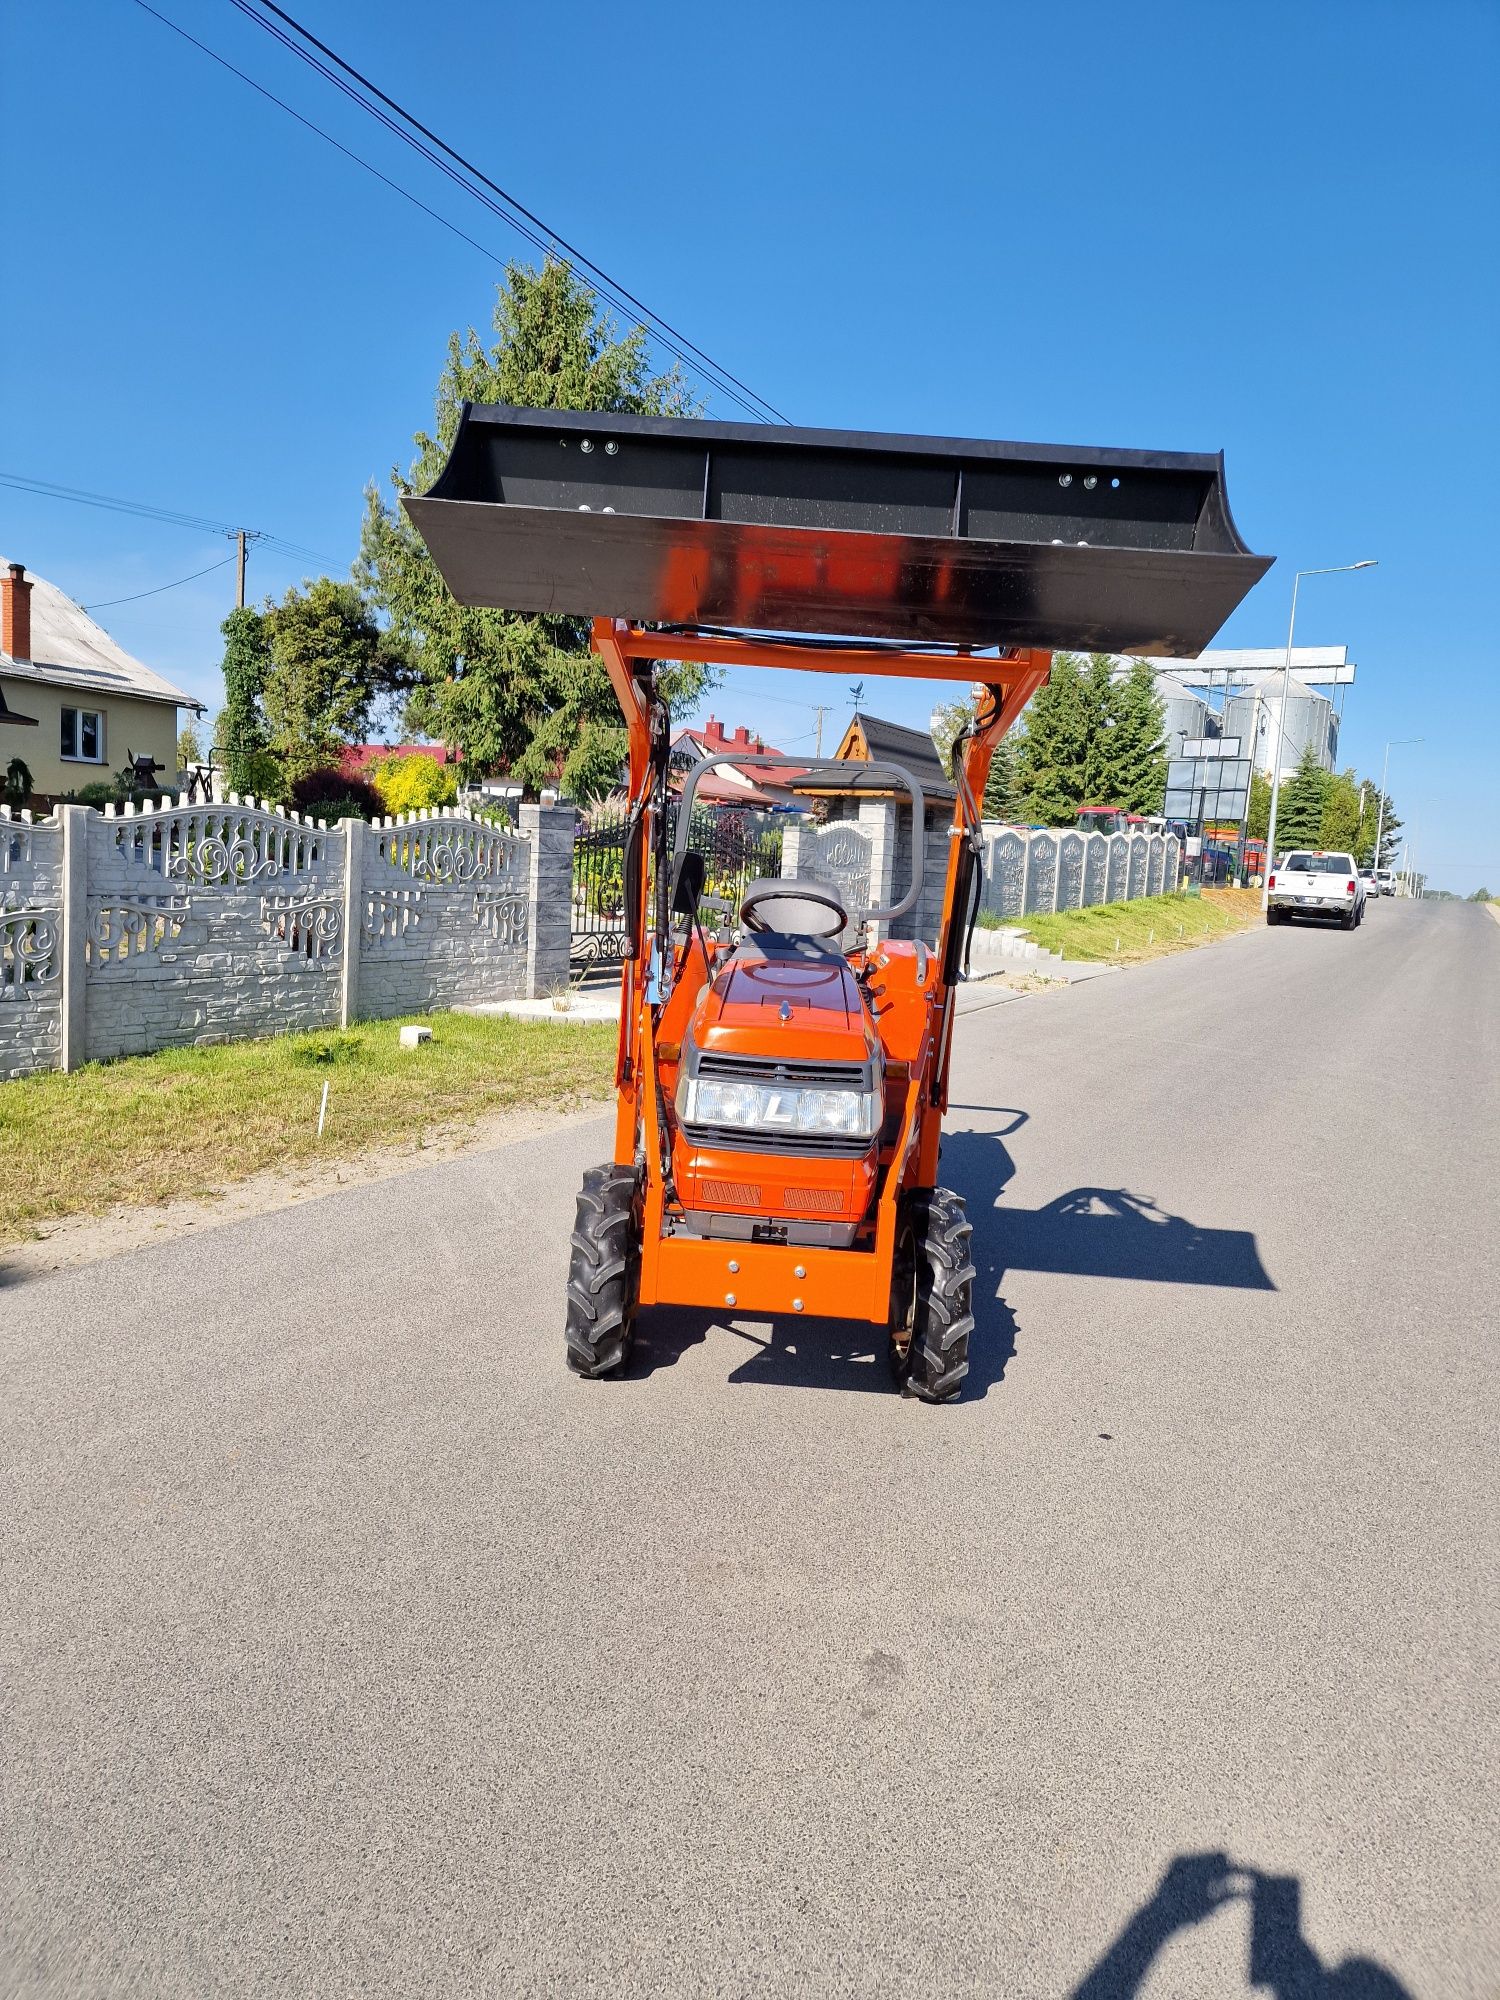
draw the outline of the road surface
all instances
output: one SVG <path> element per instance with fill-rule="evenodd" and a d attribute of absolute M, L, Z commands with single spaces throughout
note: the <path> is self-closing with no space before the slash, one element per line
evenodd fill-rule
<path fill-rule="evenodd" d="M 560 1300 L 575 1183 L 607 1146 L 602 1120 L 42 1281 L 3 1283 L 4 1716 L 2 1991 L 8 1995 L 828 1994 L 1493 1996 L 1500 1987 L 1496 1793 L 1496 1340 L 1500 1277 L 1500 929 L 1481 909 L 1384 903 L 1356 934 L 1280 928 L 970 1017 L 962 1031 L 944 1172 L 975 1215 L 979 1330 L 966 1399 L 937 1410 L 891 1396 L 866 1329 L 810 1322 L 735 1330 L 697 1314 L 657 1315 L 630 1380 L 587 1385 L 563 1373 Z"/>

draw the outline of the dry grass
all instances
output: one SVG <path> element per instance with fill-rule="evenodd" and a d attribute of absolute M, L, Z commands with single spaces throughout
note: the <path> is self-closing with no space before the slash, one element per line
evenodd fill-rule
<path fill-rule="evenodd" d="M 1071 960 L 1133 964 L 1195 946 L 1261 921 L 1260 890 L 1211 889 L 1197 897 L 1175 894 L 1027 918 L 1021 926 L 1038 944 Z"/>
<path fill-rule="evenodd" d="M 0 1242 L 29 1234 L 39 1223 L 69 1215 L 97 1214 L 117 1204 L 150 1204 L 213 1193 L 266 1168 L 349 1158 L 380 1145 L 412 1144 L 470 1125 L 483 1114 L 517 1107 L 566 1106 L 604 1096 L 612 1086 L 615 1028 L 438 1013 L 420 1018 L 433 1029 L 433 1040 L 413 1052 L 399 1048 L 397 1020 L 208 1049 L 186 1049 L 88 1067 L 70 1077 L 50 1072 L 0 1085 Z M 323 1082 L 330 1085 L 325 1135 L 316 1136 Z"/>

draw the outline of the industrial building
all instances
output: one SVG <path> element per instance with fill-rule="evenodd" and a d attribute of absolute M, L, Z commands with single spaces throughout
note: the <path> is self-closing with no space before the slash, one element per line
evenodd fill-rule
<path fill-rule="evenodd" d="M 1336 766 L 1344 689 L 1354 682 L 1356 668 L 1345 647 L 1295 647 L 1286 695 L 1285 724 L 1280 728 L 1285 648 L 1212 649 L 1190 661 L 1150 658 L 1165 711 L 1164 730 L 1169 758 L 1182 756 L 1184 743 L 1220 737 L 1237 737 L 1259 771 L 1271 774 L 1280 730 L 1282 778 L 1286 779 L 1296 768 L 1308 743 L 1325 770 Z"/>

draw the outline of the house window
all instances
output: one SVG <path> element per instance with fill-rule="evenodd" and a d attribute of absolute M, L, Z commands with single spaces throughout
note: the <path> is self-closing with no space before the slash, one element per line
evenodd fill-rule
<path fill-rule="evenodd" d="M 101 712 L 65 707 L 61 710 L 61 756 L 63 760 L 102 763 L 104 759 L 104 738 L 103 717 Z"/>

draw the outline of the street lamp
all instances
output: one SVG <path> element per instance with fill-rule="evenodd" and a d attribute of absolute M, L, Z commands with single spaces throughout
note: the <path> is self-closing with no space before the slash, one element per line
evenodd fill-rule
<path fill-rule="evenodd" d="M 1387 743 L 1384 756 L 1376 838 L 1373 860 L 1373 865 L 1377 871 L 1380 867 L 1380 856 L 1383 833 L 1383 817 L 1385 798 L 1386 775 L 1388 770 L 1389 753 L 1392 747 L 1421 743 L 1426 739 L 1396 739 Z"/>
<path fill-rule="evenodd" d="M 1262 895 L 1262 911 L 1268 909 L 1270 871 L 1274 866 L 1276 832 L 1286 707 L 1289 693 L 1298 590 L 1303 577 L 1308 576 L 1351 572 L 1378 566 L 1375 559 L 1364 559 L 1351 564 L 1311 569 L 1295 573 L 1282 683 L 1272 778 L 1272 791 L 1269 813 Z"/>

